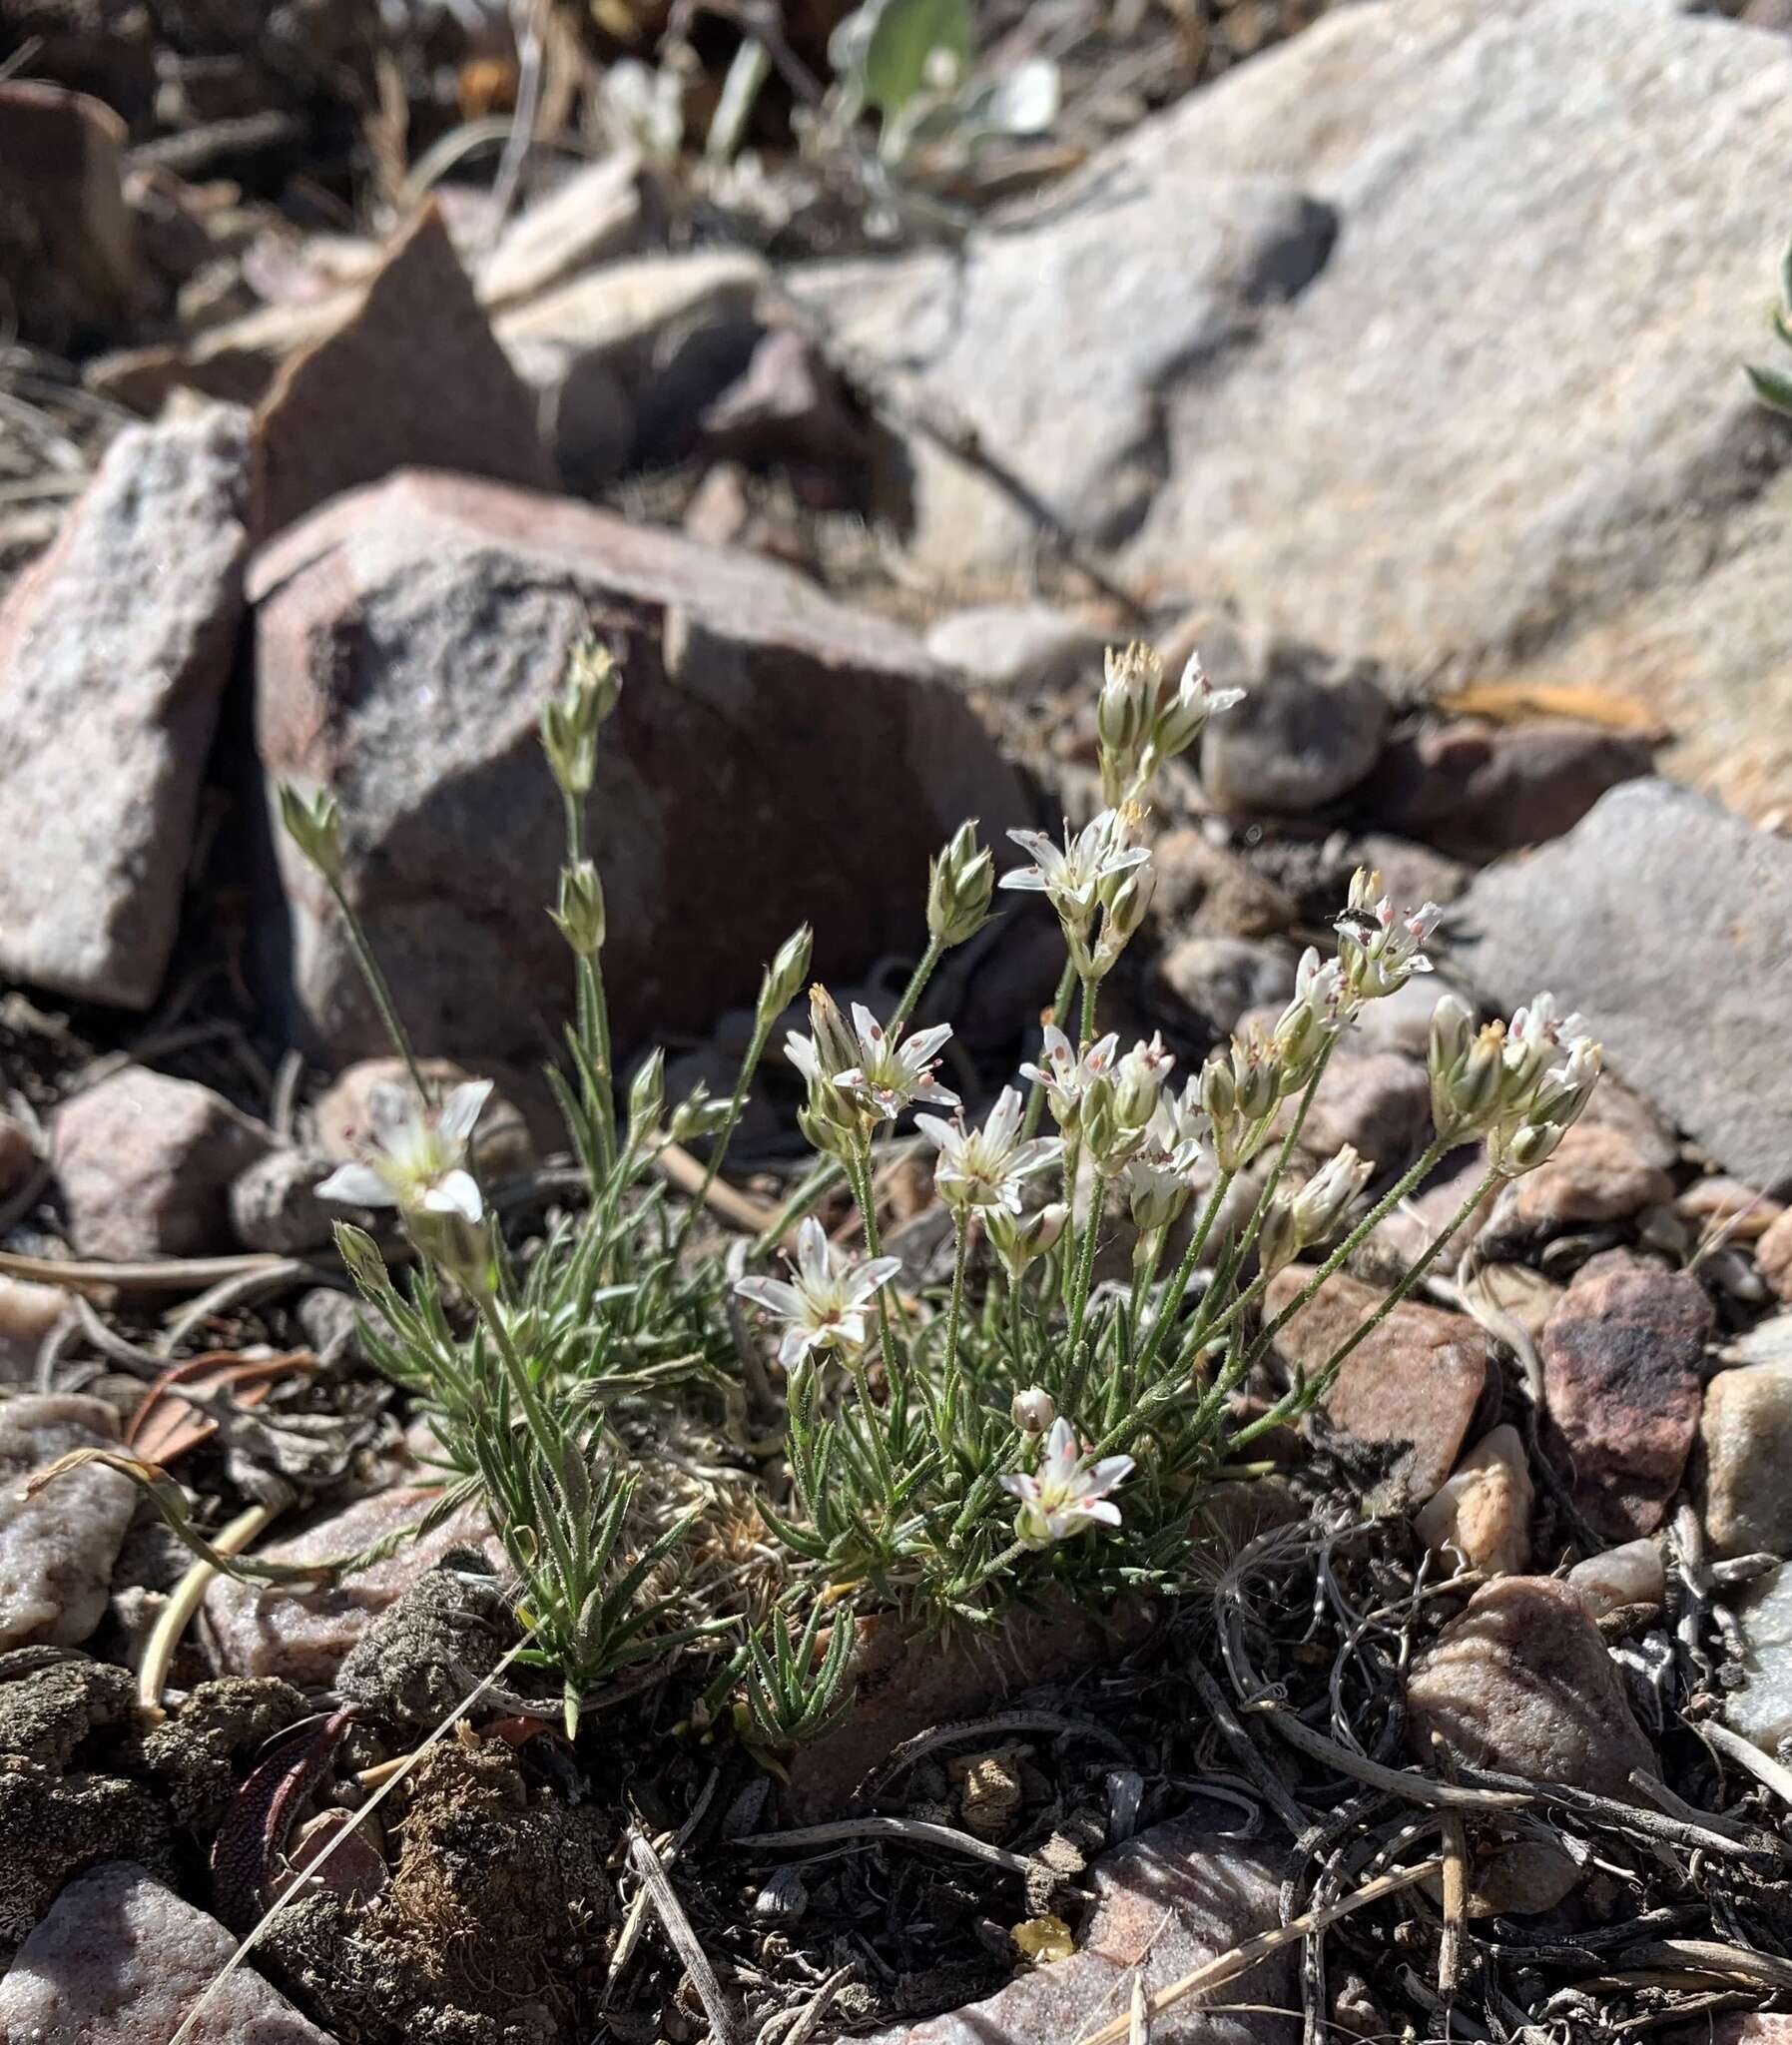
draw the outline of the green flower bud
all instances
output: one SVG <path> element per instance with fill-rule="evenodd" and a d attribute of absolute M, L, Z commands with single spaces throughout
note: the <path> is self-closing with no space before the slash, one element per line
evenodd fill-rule
<path fill-rule="evenodd" d="M 548 912 L 577 957 L 594 958 L 604 946 L 606 931 L 605 901 L 600 877 L 593 862 L 584 859 L 561 870 L 558 910 Z"/>
<path fill-rule="evenodd" d="M 638 1068 L 630 1086 L 628 1098 L 629 1140 L 632 1146 L 643 1142 L 659 1121 L 664 1108 L 664 1050 L 656 1046 Z"/>
<path fill-rule="evenodd" d="M 576 643 L 569 654 L 561 689 L 542 710 L 541 739 L 555 781 L 566 794 L 577 799 L 588 795 L 595 779 L 599 729 L 618 701 L 622 679 L 614 658 L 602 642 L 589 636 Z"/>
<path fill-rule="evenodd" d="M 982 1209 L 986 1233 L 1010 1278 L 1017 1282 L 1031 1263 L 1051 1250 L 1060 1237 L 1068 1217 L 1068 1208 L 1061 1202 L 1052 1202 L 1032 1213 L 1018 1217 L 1002 1206 Z M 1039 1431 L 1051 1424 L 1048 1417 Z"/>
<path fill-rule="evenodd" d="M 280 813 L 285 830 L 302 856 L 327 881 L 335 885 L 340 882 L 342 858 L 338 807 L 331 793 L 320 789 L 308 803 L 292 783 L 283 783 L 279 790 Z"/>
<path fill-rule="evenodd" d="M 774 1021 L 795 998 L 808 974 L 812 955 L 813 933 L 809 924 L 804 924 L 787 939 L 765 971 L 756 1012 L 760 1028 L 769 1028 Z"/>
<path fill-rule="evenodd" d="M 336 1222 L 333 1227 L 333 1236 L 337 1250 L 355 1285 L 370 1301 L 379 1302 L 392 1291 L 389 1275 L 380 1252 L 372 1237 L 363 1229 L 345 1222 Z"/>
<path fill-rule="evenodd" d="M 948 948 L 962 944 L 975 934 L 987 919 L 994 885 L 992 853 L 977 846 L 975 819 L 965 822 L 929 866 L 927 921 L 929 935 L 935 944 Z"/>

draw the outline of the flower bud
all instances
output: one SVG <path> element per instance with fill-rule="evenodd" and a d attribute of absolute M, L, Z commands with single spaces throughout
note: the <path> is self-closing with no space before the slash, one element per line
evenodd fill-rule
<path fill-rule="evenodd" d="M 1157 1108 L 1164 1082 L 1175 1062 L 1174 1054 L 1165 1048 L 1159 1031 L 1148 1042 L 1141 1040 L 1119 1060 L 1114 1077 L 1114 1100 L 1117 1119 L 1126 1127 L 1142 1127 L 1150 1121 Z"/>
<path fill-rule="evenodd" d="M 728 1119 L 732 1103 L 726 1098 L 712 1098 L 706 1082 L 699 1080 L 686 1097 L 674 1110 L 668 1126 L 669 1139 L 677 1145 L 713 1135 Z"/>
<path fill-rule="evenodd" d="M 1104 803 L 1113 808 L 1133 794 L 1140 776 L 1143 752 L 1155 717 L 1163 676 L 1162 661 L 1152 648 L 1134 642 L 1118 653 L 1110 647 L 1105 654 L 1105 679 L 1097 703 L 1097 726 Z"/>
<path fill-rule="evenodd" d="M 1035 1386 L 1015 1393 L 1011 1405 L 1011 1418 L 1016 1429 L 1026 1435 L 1042 1435 L 1050 1429 L 1057 1417 L 1055 1403 L 1045 1390 Z"/>
<path fill-rule="evenodd" d="M 765 971 L 756 1014 L 760 1028 L 767 1028 L 795 998 L 809 971 L 814 934 L 809 924 L 804 924 L 787 939 Z"/>
<path fill-rule="evenodd" d="M 1103 886 L 1101 897 L 1105 912 L 1093 962 L 1096 977 L 1104 977 L 1144 923 L 1156 886 L 1156 868 L 1148 861 L 1124 872 Z"/>
<path fill-rule="evenodd" d="M 1060 1238 L 1069 1214 L 1063 1202 L 1052 1202 L 1031 1213 L 1018 1216 L 998 1205 L 981 1210 L 988 1238 L 1011 1280 L 1017 1283 L 1030 1264 L 1050 1251 Z"/>
<path fill-rule="evenodd" d="M 560 690 L 544 707 L 541 722 L 542 745 L 557 784 L 568 795 L 579 799 L 589 794 L 595 778 L 599 728 L 618 701 L 622 680 L 614 658 L 600 640 L 589 635 L 572 646 Z"/>
<path fill-rule="evenodd" d="M 965 822 L 929 866 L 927 921 L 929 936 L 936 945 L 949 948 L 964 943 L 980 929 L 987 918 L 994 885 L 992 852 L 977 847 L 975 820 Z"/>
<path fill-rule="evenodd" d="M 374 1239 L 364 1230 L 345 1221 L 333 1224 L 335 1246 L 356 1287 L 371 1300 L 380 1300 L 392 1290 L 386 1267 Z"/>
<path fill-rule="evenodd" d="M 805 1106 L 798 1111 L 797 1120 L 802 1134 L 815 1150 L 845 1163 L 856 1162 L 864 1148 L 865 1132 L 864 1118 L 854 1095 L 822 1078 L 812 1081 Z"/>
<path fill-rule="evenodd" d="M 632 1145 L 643 1141 L 660 1120 L 664 1104 L 664 1050 L 656 1046 L 638 1068 L 631 1083 L 628 1098 L 629 1140 Z"/>
<path fill-rule="evenodd" d="M 1143 1236 L 1170 1224 L 1184 1211 L 1192 1192 L 1184 1173 L 1165 1154 L 1152 1149 L 1132 1158 L 1125 1167 L 1124 1182 L 1132 1224 Z"/>
<path fill-rule="evenodd" d="M 340 883 L 342 857 L 338 806 L 329 791 L 319 789 L 308 804 L 293 783 L 283 783 L 279 790 L 279 803 L 283 827 L 302 856 L 330 884 Z"/>
<path fill-rule="evenodd" d="M 601 879 L 593 862 L 584 859 L 561 870 L 558 909 L 549 913 L 575 956 L 592 959 L 602 950 L 606 933 L 605 903 Z"/>
<path fill-rule="evenodd" d="M 1350 1207 L 1374 1173 L 1374 1162 L 1362 1159 L 1353 1145 L 1346 1144 L 1293 1196 L 1292 1209 L 1303 1248 L 1326 1240 L 1333 1234 L 1346 1210 Z"/>
<path fill-rule="evenodd" d="M 832 997 L 823 985 L 817 983 L 810 988 L 810 1010 L 813 1039 L 822 1072 L 829 1077 L 860 1066 L 862 1053 L 858 1038 Z"/>
<path fill-rule="evenodd" d="M 1472 1137 L 1491 1124 L 1509 1092 L 1505 1032 L 1497 1022 L 1477 1030 L 1472 1013 L 1458 997 L 1447 994 L 1438 1003 L 1431 1025 L 1428 1060 L 1434 1126 L 1440 1139 L 1448 1143 Z"/>
<path fill-rule="evenodd" d="M 1266 1278 L 1280 1271 L 1298 1255 L 1302 1246 L 1291 1197 L 1279 1192 L 1270 1202 L 1258 1237 L 1258 1254 L 1261 1272 Z"/>

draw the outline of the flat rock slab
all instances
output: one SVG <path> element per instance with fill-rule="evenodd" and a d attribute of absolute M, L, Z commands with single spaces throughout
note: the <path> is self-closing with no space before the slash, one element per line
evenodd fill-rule
<path fill-rule="evenodd" d="M 112 1860 L 91 1869 L 66 1886 L 0 1981 L 0 2036 L 23 2045 L 165 2045 L 235 1952 L 237 1941 L 221 1924 L 190 1904 L 135 1862 Z M 215 1992 L 190 2033 L 194 2045 L 332 2045 L 329 2035 L 317 2029 L 252 1968 L 242 1968 Z"/>
<path fill-rule="evenodd" d="M 204 1613 L 213 1630 L 222 1671 L 232 1675 L 281 1677 L 302 1688 L 331 1684 L 344 1657 L 401 1593 L 457 1546 L 483 1549 L 497 1569 L 505 1566 L 501 1548 L 482 1513 L 466 1506 L 421 1538 L 405 1542 L 382 1560 L 327 1589 L 306 1593 L 220 1579 L 207 1591 Z M 282 1562 L 311 1564 L 352 1557 L 383 1539 L 418 1524 L 438 1496 L 434 1491 L 401 1487 L 364 1499 L 292 1538 L 267 1545 L 258 1553 Z"/>
<path fill-rule="evenodd" d="M 1181 102 L 1104 153 L 1087 174 L 1112 190 L 1172 190 L 1190 175 L 1297 179 L 1339 222 L 1329 260 L 1294 304 L 1263 319 L 1253 339 L 1216 357 L 1191 356 L 1163 381 L 1165 478 L 1126 565 L 1225 602 L 1272 633 L 1307 636 L 1322 619 L 1330 651 L 1428 675 L 1441 663 L 1639 693 L 1687 737 L 1687 761 L 1722 773 L 1736 794 L 1792 781 L 1787 705 L 1792 629 L 1779 574 L 1792 538 L 1792 433 L 1756 405 L 1738 361 L 1773 350 L 1763 311 L 1785 229 L 1785 167 L 1792 154 L 1792 43 L 1655 0 L 1385 0 L 1332 10 L 1313 28 Z M 1012 382 L 1011 411 L 1057 373 L 1022 352 L 992 351 L 970 382 Z M 1120 262 L 1094 293 L 1097 319 L 1123 337 L 1149 300 Z"/>
<path fill-rule="evenodd" d="M 249 419 L 238 408 L 212 407 L 179 420 L 121 432 L 50 550 L 10 590 L 0 613 L 0 839 L 14 853 L 0 865 L 0 972 L 76 997 L 145 1010 L 156 1000 L 172 950 L 200 789 L 233 657 L 248 544 L 244 508 Z"/>
<path fill-rule="evenodd" d="M 1759 831 L 1689 790 L 1649 778 L 1608 793 L 1570 834 L 1537 852 L 1482 874 L 1452 916 L 1459 960 L 1492 1003 L 1507 1010 L 1543 987 L 1583 1014 L 1616 1070 L 1669 1114 L 1716 1162 L 1763 1189 L 1792 1176 L 1792 1067 L 1784 1057 L 1776 1019 L 1792 1011 L 1792 841 Z"/>
<path fill-rule="evenodd" d="M 281 531 L 327 498 L 409 464 L 449 469 L 531 486 L 552 487 L 555 472 L 539 435 L 534 400 L 498 344 L 437 208 L 432 203 L 394 247 L 377 275 L 342 323 L 285 365 L 257 418 L 254 461 L 254 525 L 259 539 Z"/>
<path fill-rule="evenodd" d="M 1449 1477 L 1487 1394 L 1493 1366 L 1485 1336 L 1470 1319 L 1404 1300 L 1346 1359 L 1323 1405 L 1332 1424 L 1359 1442 L 1388 1445 L 1395 1450 L 1392 1478 L 1402 1502 L 1416 1507 L 1432 1497 Z M 1340 1274 L 1334 1275 L 1276 1337 L 1276 1349 L 1286 1362 L 1315 1375 L 1384 1301 L 1387 1290 Z M 1305 1288 L 1315 1275 L 1311 1268 L 1292 1264 L 1272 1278 L 1262 1303 L 1266 1320 L 1275 1319 Z"/>
<path fill-rule="evenodd" d="M 1698 1278 L 1644 1263 L 1621 1251 L 1607 1251 L 1584 1265 L 1548 1318 L 1540 1343 L 1546 1405 L 1541 1447 L 1572 1485 L 1575 1502 L 1595 1527 L 1618 1543 L 1650 1534 L 1660 1525 L 1683 1474 L 1699 1423 L 1701 1404 L 1699 1369 L 1716 1317 Z"/>
<path fill-rule="evenodd" d="M 1071 184 L 1053 190 L 1043 221 L 971 234 L 961 253 L 796 266 L 783 280 L 847 360 L 867 359 L 947 407 L 1057 520 L 1084 539 L 1111 544 L 1134 532 L 1167 473 L 1163 398 L 1179 380 L 1224 371 L 1267 310 L 1308 288 L 1332 251 L 1335 217 L 1286 177 L 1215 177 L 1198 144 L 1166 156 L 1149 177 L 1115 175 L 1107 153 Z M 911 444 L 914 550 L 923 561 L 954 573 L 1019 561 L 1036 541 L 1039 522 L 974 468 L 917 435 Z"/>
<path fill-rule="evenodd" d="M 112 1572 L 137 1504 L 137 1493 L 127 1478 L 92 1464 L 68 1473 L 29 1500 L 20 1496 L 27 1478 L 74 1449 L 120 1446 L 114 1410 L 101 1399 L 76 1395 L 27 1395 L 0 1402 L 0 1652 L 37 1642 L 72 1648 L 87 1640 L 105 1613 Z"/>
<path fill-rule="evenodd" d="M 341 802 L 348 884 L 417 1041 L 467 1060 L 513 1053 L 533 1065 L 570 1005 L 569 958 L 547 917 L 563 853 L 559 802 L 539 750 L 536 722 L 575 637 L 596 618 L 625 675 L 620 707 L 605 729 L 589 821 L 608 901 L 607 985 L 619 1040 L 705 1029 L 730 1004 L 750 1005 L 762 966 L 800 921 L 814 923 L 818 973 L 848 976 L 885 952 L 916 949 L 928 858 L 964 816 L 979 816 L 988 842 L 1026 817 L 1017 778 L 960 694 L 902 630 L 825 599 L 808 582 L 753 555 L 709 547 L 583 506 L 459 477 L 408 473 L 327 506 L 257 559 L 259 746 L 271 779 L 331 787 Z M 338 1061 L 386 1048 L 326 892 L 276 832 L 284 893 L 264 900 L 272 924 L 291 916 L 291 950 L 270 962 L 310 1031 Z"/>
<path fill-rule="evenodd" d="M 1101 1860 L 1093 1872 L 1096 1901 L 1075 1955 L 1022 1974 L 998 1994 L 959 2012 L 878 2032 L 868 2045 L 1072 2045 L 1128 2008 L 1133 1970 L 1140 1969 L 1147 1992 L 1155 1992 L 1278 1922 L 1278 1868 L 1275 1854 L 1179 1821 L 1159 1825 Z M 1153 2019 L 1153 2045 L 1289 2045 L 1298 2035 L 1298 2017 L 1273 2012 L 1298 2007 L 1294 1952 L 1286 1946 L 1215 1993 L 1223 2003 L 1260 2005 L 1251 2010 L 1202 2008 L 1202 1998 L 1191 1998 Z"/>

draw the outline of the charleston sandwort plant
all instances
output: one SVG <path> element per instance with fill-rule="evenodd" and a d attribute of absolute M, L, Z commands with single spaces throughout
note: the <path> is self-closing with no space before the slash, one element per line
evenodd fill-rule
<path fill-rule="evenodd" d="M 1024 861 L 1002 876 L 967 822 L 931 863 L 925 952 L 892 1015 L 842 1009 L 819 984 L 782 1049 L 807 1088 L 798 1119 L 817 1161 L 765 1232 L 722 1251 L 698 1227 L 702 1195 L 679 1208 L 654 1163 L 668 1144 L 708 1144 L 703 1194 L 720 1171 L 772 1034 L 809 976 L 811 932 L 797 930 L 764 972 L 749 1046 L 729 1097 L 667 1101 L 658 1051 L 620 1088 L 606 1012 L 604 887 L 586 848 L 585 814 L 606 718 L 623 682 L 608 653 L 584 644 L 543 717 L 543 748 L 565 812 L 566 858 L 552 915 L 570 950 L 576 995 L 566 1073 L 551 1073 L 587 1198 L 519 1255 L 469 1160 L 486 1084 L 431 1091 L 355 914 L 329 794 L 282 791 L 285 827 L 332 891 L 410 1079 L 375 1095 L 364 1156 L 321 1184 L 327 1198 L 395 1212 L 409 1272 L 356 1225 L 337 1226 L 339 1250 L 366 1303 L 367 1354 L 425 1413 L 447 1484 L 437 1515 L 476 1497 L 509 1555 L 527 1661 L 557 1680 L 570 1729 L 588 1700 L 681 1652 L 709 1657 L 708 1711 L 731 1707 L 743 1735 L 770 1759 L 828 1728 L 848 1709 L 852 1616 L 887 1611 L 917 1627 L 997 1628 L 1017 1608 L 1176 1596 L 1199 1580 L 1203 1497 L 1217 1477 L 1253 1474 L 1252 1446 L 1306 1412 L 1492 1187 L 1540 1165 L 1587 1103 L 1601 1053 L 1546 995 L 1485 1026 L 1454 994 L 1438 1002 L 1429 1044 L 1434 1140 L 1371 1200 L 1378 1165 L 1347 1146 L 1301 1183 L 1291 1167 L 1332 1054 L 1367 1007 L 1428 972 L 1438 909 L 1396 910 L 1373 872 L 1354 877 L 1329 957 L 1310 948 L 1275 1026 L 1237 1034 L 1186 1075 L 1158 1036 L 1127 1045 L 1100 1027 L 1103 986 L 1146 919 L 1155 880 L 1147 828 L 1155 780 L 1240 693 L 1211 689 L 1196 659 L 1174 680 L 1146 648 L 1109 655 L 1098 710 L 1103 812 L 1060 838 L 1012 832 Z M 1035 1051 L 976 1122 L 939 1076 L 950 1024 L 910 1025 L 939 960 L 984 925 L 998 890 L 1042 898 L 1064 939 L 1064 975 Z M 1330 1357 L 1245 1418 L 1238 1396 L 1288 1324 L 1449 1150 L 1480 1140 L 1487 1164 L 1476 1190 Z M 774 1398 L 778 1423 L 752 1454 L 752 1595 L 708 1596 L 678 1566 L 714 1499 L 674 1493 L 675 1464 L 643 1446 L 696 1402 L 740 1412 L 744 1376 Z M 953 1231 L 950 1287 L 917 1298 L 880 1242 L 880 1147 L 911 1116 Z M 1293 1299 L 1265 1320 L 1269 1280 L 1302 1256 L 1318 1259 Z M 203 1556 L 176 1486 L 139 1471 Z M 1095 1282 L 1099 1248 L 1115 1239 L 1130 1277 Z M 857 1225 L 823 1226 L 844 1185 Z"/>

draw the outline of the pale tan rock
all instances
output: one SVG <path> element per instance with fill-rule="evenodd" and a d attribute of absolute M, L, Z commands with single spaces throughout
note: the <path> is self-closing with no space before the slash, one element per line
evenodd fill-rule
<path fill-rule="evenodd" d="M 1755 1364 L 1719 1372 L 1706 1386 L 1699 1428 L 1703 1452 L 1703 1524 L 1712 1553 L 1721 1558 L 1764 1552 L 1784 1556 L 1792 1554 L 1792 1362 Z"/>
<path fill-rule="evenodd" d="M 478 297 L 493 312 L 527 300 L 576 276 L 635 251 L 643 230 L 642 165 L 634 151 L 623 151 L 577 169 L 545 197 L 535 201 L 509 222 L 477 273 Z"/>
<path fill-rule="evenodd" d="M 494 1177 L 530 1171 L 538 1160 L 528 1121 L 504 1090 L 497 1071 L 486 1066 L 475 1072 L 446 1057 L 423 1058 L 421 1068 L 426 1082 L 444 1091 L 479 1076 L 493 1079 L 494 1085 L 473 1132 L 470 1151 L 480 1173 Z M 368 1100 L 374 1085 L 409 1085 L 404 1061 L 394 1056 L 361 1059 L 341 1071 L 310 1109 L 317 1145 L 327 1157 L 343 1162 L 361 1154 L 370 1125 Z"/>
<path fill-rule="evenodd" d="M 0 1402 L 0 1652 L 39 1642 L 71 1648 L 85 1641 L 104 1617 L 113 1567 L 136 1508 L 137 1493 L 127 1478 L 93 1463 L 67 1473 L 28 1500 L 21 1495 L 27 1480 L 65 1454 L 83 1448 L 119 1448 L 118 1425 L 113 1409 L 102 1399 L 75 1395 L 28 1395 Z"/>
<path fill-rule="evenodd" d="M 1465 1457 L 1451 1477 L 1415 1517 L 1416 1530 L 1429 1549 L 1445 1563 L 1493 1575 L 1521 1573 L 1530 1558 L 1529 1522 L 1534 1495 L 1522 1443 L 1514 1427 L 1502 1425 L 1493 1430 Z"/>
<path fill-rule="evenodd" d="M 41 1345 L 52 1329 L 73 1312 L 69 1295 L 57 1287 L 0 1275 L 0 1383 L 23 1385 L 34 1382 L 36 1361 Z"/>
<path fill-rule="evenodd" d="M 1552 1579 L 1513 1576 L 1483 1587 L 1419 1662 L 1408 1686 L 1409 1740 L 1415 1755 L 1429 1762 L 1434 1733 L 1463 1762 L 1539 1780 L 1562 1782 L 1608 1795 L 1628 1796 L 1631 1770 L 1657 1771 L 1653 1750 L 1636 1722 L 1602 1639 L 1575 1590 Z"/>
<path fill-rule="evenodd" d="M 1579 1562 L 1570 1569 L 1565 1580 L 1595 1621 L 1626 1607 L 1660 1606 L 1665 1596 L 1665 1570 L 1657 1542 L 1640 1538 Z"/>

